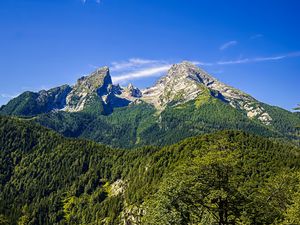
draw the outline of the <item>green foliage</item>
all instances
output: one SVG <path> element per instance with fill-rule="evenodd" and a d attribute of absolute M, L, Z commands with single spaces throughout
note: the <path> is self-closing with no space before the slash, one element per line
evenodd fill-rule
<path fill-rule="evenodd" d="M 0 225 L 9 225 L 9 220 L 7 219 L 8 218 L 3 215 L 0 215 Z"/>
<path fill-rule="evenodd" d="M 111 198 L 114 203 L 115 199 L 108 197 L 105 191 L 102 187 L 105 179 L 113 181 L 121 177 L 122 172 L 123 158 L 124 151 L 120 150 L 113 150 L 107 147 L 90 142 L 80 140 L 66 139 L 55 133 L 47 129 L 36 125 L 32 122 L 27 122 L 17 119 L 12 119 L 1 117 L 0 122 L 0 162 L 0 169 L 1 173 L 0 182 L 0 213 L 10 218 L 13 224 L 26 224 L 29 220 L 31 224 L 49 224 L 58 223 L 63 224 L 69 220 L 74 221 L 79 218 L 83 224 L 92 223 L 96 220 L 96 214 L 92 213 L 97 209 L 102 209 L 101 217 L 105 217 L 109 216 L 111 212 L 106 210 L 105 205 L 110 204 Z M 81 218 L 86 218 L 86 223 L 82 222 Z M 118 209 L 113 213 L 118 214 Z M 116 222 L 117 218 L 111 218 Z M 72 216 L 76 213 L 76 217 Z"/>
<path fill-rule="evenodd" d="M 211 95 L 210 90 L 207 88 L 203 87 L 203 91 L 204 89 L 203 93 L 200 94 L 195 100 L 195 104 L 197 108 L 199 108 L 206 103 L 210 102 L 208 101 L 212 101 L 214 100 L 212 96 Z"/>
<path fill-rule="evenodd" d="M 67 85 L 63 85 L 63 86 L 51 89 L 47 91 L 44 90 L 37 93 L 28 91 L 23 93 L 17 97 L 11 100 L 8 104 L 1 107 L 0 110 L 0 114 L 5 115 L 29 116 L 34 116 L 43 113 L 47 113 L 54 109 L 59 109 L 63 108 L 67 94 L 71 91 L 71 87 Z"/>
<path fill-rule="evenodd" d="M 139 176 L 135 173 L 131 175 L 134 182 L 128 188 L 126 198 L 132 204 L 142 204 L 146 213 L 142 219 L 144 224 L 269 224 L 284 220 L 286 211 L 293 200 L 294 193 L 298 190 L 299 180 L 298 170 L 300 165 L 299 158 L 299 149 L 292 146 L 286 146 L 257 137 L 238 132 L 222 132 L 215 134 L 189 139 L 178 144 L 163 149 L 155 153 L 149 159 L 138 164 L 134 171 L 139 171 Z"/>
<path fill-rule="evenodd" d="M 0 223 L 5 224 L 30 224 L 34 225 L 47 224 L 128 224 L 138 220 L 142 224 L 268 224 L 297 224 L 299 216 L 300 149 L 291 144 L 283 143 L 238 131 L 225 131 L 193 137 L 173 145 L 161 148 L 155 147 L 146 147 L 129 150 L 113 149 L 90 141 L 65 138 L 54 132 L 38 125 L 32 121 L 14 118 L 0 117 Z M 124 190 L 115 194 L 114 183 L 120 180 L 124 181 Z M 141 113 L 134 107 L 131 112 L 130 122 L 134 120 Z M 120 109 L 119 121 L 125 120 Z M 116 116 L 107 117 L 116 122 Z M 210 107 L 204 103 L 200 108 Z M 151 127 L 144 121 L 146 127 Z"/>
<path fill-rule="evenodd" d="M 154 124 L 156 119 L 154 115 L 155 111 L 152 106 L 145 104 L 139 104 L 141 105 L 131 106 L 115 109 L 114 113 L 107 115 L 100 115 L 88 110 L 84 112 L 73 113 L 59 112 L 41 115 L 35 120 L 42 125 L 57 131 L 68 137 L 79 137 L 94 140 L 101 143 L 108 144 L 115 147 L 132 147 L 138 145 L 142 145 L 146 144 L 143 138 L 140 138 L 140 134 L 148 131 L 145 131 Z"/>
<path fill-rule="evenodd" d="M 263 125 L 258 121 L 254 119 L 250 120 L 245 113 L 234 108 L 220 100 L 214 99 L 209 93 L 203 92 L 197 99 L 178 106 L 168 106 L 162 113 L 157 113 L 153 106 L 143 103 L 114 109 L 114 112 L 108 115 L 102 115 L 92 110 L 97 108 L 92 107 L 83 112 L 74 113 L 56 112 L 40 115 L 34 120 L 42 125 L 50 128 L 68 137 L 78 137 L 92 140 L 115 147 L 130 148 L 149 145 L 163 146 L 175 143 L 185 138 L 201 134 L 214 132 L 220 130 L 232 129 L 237 130 L 241 130 L 268 137 L 297 140 L 299 137 L 296 123 L 300 125 L 300 118 L 296 115 L 290 112 L 274 107 L 266 106 L 272 117 L 274 125 L 270 126 Z M 96 110 L 101 111 L 102 109 Z"/>
<path fill-rule="evenodd" d="M 299 225 L 300 223 L 300 219 L 299 221 L 300 215 L 300 195 L 299 191 L 298 191 L 293 198 L 292 203 L 288 208 L 285 213 L 284 218 L 284 220 L 279 224 L 282 225 Z"/>
<path fill-rule="evenodd" d="M 278 107 L 272 107 L 268 105 L 264 104 L 263 106 L 269 113 L 272 118 L 273 118 L 272 123 L 273 128 L 279 132 L 285 134 L 285 136 L 291 138 L 299 140 L 299 135 L 297 132 L 297 128 L 300 124 L 300 117 L 299 117 L 294 113 L 292 113 L 286 110 L 282 109 Z"/>
<path fill-rule="evenodd" d="M 300 144 L 300 132 L 299 134 L 300 118 L 299 113 L 294 113 L 275 107 L 264 104 L 260 105 L 269 113 L 272 118 L 272 125 L 266 126 L 256 119 L 249 119 L 244 111 L 230 106 L 218 93 L 211 90 L 204 86 L 200 86 L 203 92 L 194 100 L 181 104 L 183 92 L 178 92 L 173 101 L 167 107 L 164 111 L 159 112 L 151 105 L 145 103 L 131 104 L 127 106 L 128 102 L 126 104 L 116 97 L 110 102 L 117 105 L 104 104 L 101 98 L 96 94 L 92 95 L 87 99 L 86 106 L 83 111 L 74 113 L 69 113 L 61 111 L 51 111 L 54 106 L 61 109 L 63 101 L 59 101 L 53 97 L 57 95 L 62 96 L 68 93 L 70 87 L 64 86 L 44 93 L 40 93 L 26 92 L 11 101 L 0 109 L 0 114 L 24 116 L 28 117 L 40 124 L 56 131 L 67 137 L 84 138 L 115 147 L 130 148 L 150 145 L 163 146 L 175 143 L 186 138 L 201 134 L 230 129 L 241 130 L 251 133 L 268 137 L 279 139 L 293 140 L 295 144 Z M 78 100 L 75 95 L 74 103 L 75 104 Z"/>

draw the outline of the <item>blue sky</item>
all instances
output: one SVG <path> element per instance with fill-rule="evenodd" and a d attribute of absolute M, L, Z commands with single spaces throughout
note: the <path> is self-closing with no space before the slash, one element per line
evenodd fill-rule
<path fill-rule="evenodd" d="M 2 0 L 0 6 L 0 105 L 5 103 L 12 97 L 26 90 L 38 91 L 67 83 L 72 84 L 81 76 L 89 73 L 97 67 L 106 65 L 110 66 L 114 81 L 126 85 L 129 81 L 141 88 L 149 86 L 173 64 L 185 60 L 193 61 L 220 80 L 252 95 L 260 101 L 290 109 L 300 102 L 299 86 L 300 80 L 300 1 L 294 0 L 234 0 L 222 1 L 202 0 L 90 0 Z"/>

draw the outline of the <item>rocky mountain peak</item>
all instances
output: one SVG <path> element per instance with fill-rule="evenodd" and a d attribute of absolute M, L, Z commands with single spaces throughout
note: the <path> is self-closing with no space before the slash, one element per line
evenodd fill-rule
<path fill-rule="evenodd" d="M 210 95 L 208 99 L 215 98 L 237 109 L 245 112 L 249 118 L 257 119 L 269 126 L 273 120 L 262 104 L 249 95 L 239 90 L 221 82 L 191 62 L 185 61 L 181 63 L 173 65 L 163 77 L 159 79 L 154 86 L 141 91 L 130 83 L 126 88 L 119 85 L 113 85 L 108 67 L 103 67 L 98 69 L 89 75 L 79 78 L 74 86 L 71 87 L 67 85 L 60 87 L 37 93 L 26 93 L 19 98 L 24 100 L 24 96 L 30 95 L 31 101 L 35 102 L 41 109 L 36 110 L 36 112 L 30 112 L 32 115 L 38 112 L 46 112 L 54 110 L 64 110 L 70 112 L 77 112 L 85 109 L 90 110 L 103 111 L 107 114 L 113 112 L 114 107 L 123 107 L 133 103 L 145 102 L 154 105 L 159 112 L 164 110 L 167 106 L 175 106 L 198 98 L 202 94 Z M 14 104 L 15 100 L 6 108 L 13 108 L 14 112 L 21 112 L 22 110 L 15 110 L 19 104 Z"/>
<path fill-rule="evenodd" d="M 167 74 L 163 77 L 153 86 L 143 91 L 143 100 L 155 106 L 158 110 L 162 111 L 168 105 L 175 105 L 196 99 L 200 94 L 207 90 L 211 93 L 212 97 L 216 98 L 229 104 L 233 107 L 242 110 L 246 112 L 249 118 L 255 118 L 267 125 L 271 124 L 272 119 L 263 107 L 259 103 L 258 101 L 249 95 L 241 91 L 219 81 L 191 62 L 186 61 L 174 65 L 168 70 Z"/>
<path fill-rule="evenodd" d="M 112 81 L 108 67 L 102 67 L 90 74 L 92 75 L 82 77 L 78 79 L 76 84 L 74 85 L 72 91 L 68 95 L 66 99 L 66 106 L 64 109 L 65 111 L 74 112 L 80 111 L 84 109 L 86 105 L 90 103 L 99 97 L 102 98 L 102 97 L 106 99 L 106 97 L 110 92 L 112 88 Z"/>
<path fill-rule="evenodd" d="M 129 83 L 127 87 L 128 90 L 133 90 L 134 88 L 133 84 L 131 83 Z"/>
<path fill-rule="evenodd" d="M 109 68 L 105 66 L 105 67 L 100 68 L 95 71 L 90 75 L 79 78 L 76 85 L 75 84 L 74 88 L 78 88 L 79 87 L 82 89 L 91 90 L 89 91 L 94 91 L 99 88 L 103 86 L 107 86 L 112 85 L 112 80 L 110 75 Z"/>
<path fill-rule="evenodd" d="M 117 97 L 128 100 L 128 101 L 133 102 L 139 98 L 143 97 L 142 96 L 142 92 L 136 87 L 132 85 L 134 84 L 129 83 L 127 86 L 128 87 L 121 87 L 118 85 L 114 85 L 114 87 L 119 87 L 118 89 L 119 91 L 114 93 L 118 94 L 117 95 Z"/>
<path fill-rule="evenodd" d="M 172 66 L 168 72 L 167 77 L 170 79 L 179 79 L 177 78 L 194 80 L 195 82 L 204 84 L 207 86 L 211 84 L 217 80 L 203 70 L 191 62 L 187 61 L 183 61 L 182 63 L 176 64 Z"/>
<path fill-rule="evenodd" d="M 138 98 L 142 97 L 142 92 L 136 87 L 132 85 L 134 84 L 130 83 L 129 83 L 127 87 L 126 89 L 125 87 L 125 91 L 128 92 L 129 95 L 133 97 Z"/>
<path fill-rule="evenodd" d="M 143 91 L 143 99 L 147 102 L 153 104 L 156 108 L 163 109 L 167 106 L 166 105 L 172 102 L 177 104 L 191 100 L 196 98 L 203 90 L 202 86 L 204 81 L 208 83 L 214 80 L 204 72 L 194 64 L 190 62 L 185 61 L 178 64 L 173 65 L 168 71 L 166 75 L 159 80 L 154 86 Z"/>

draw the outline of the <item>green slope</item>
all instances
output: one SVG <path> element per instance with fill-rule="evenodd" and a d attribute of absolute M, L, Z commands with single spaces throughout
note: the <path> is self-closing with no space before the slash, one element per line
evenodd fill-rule
<path fill-rule="evenodd" d="M 148 147 L 129 151 L 114 149 L 88 141 L 65 138 L 30 121 L 0 117 L 0 224 L 82 224 L 129 224 L 134 221 L 139 221 L 143 224 L 280 224 L 299 224 L 298 220 L 300 200 L 299 186 L 300 176 L 300 149 L 291 144 L 283 144 L 242 132 L 226 131 L 189 138 L 177 144 L 162 148 Z"/>
<path fill-rule="evenodd" d="M 73 113 L 59 112 L 44 114 L 37 117 L 36 121 L 42 125 L 59 132 L 68 137 L 79 137 L 89 139 L 116 147 L 130 148 L 139 146 L 152 145 L 163 146 L 169 144 L 175 143 L 185 138 L 201 134 L 214 132 L 219 130 L 230 129 L 241 130 L 267 137 L 279 138 L 283 138 L 300 142 L 297 132 L 297 126 L 300 122 L 299 117 L 295 114 L 279 108 L 263 105 L 263 107 L 267 108 L 274 120 L 271 126 L 264 125 L 259 121 L 255 119 L 249 119 L 245 113 L 232 107 L 220 100 L 205 95 L 200 96 L 195 100 L 176 106 L 169 105 L 163 112 L 158 113 L 153 106 L 145 103 L 133 105 L 126 107 L 115 109 L 114 112 L 108 115 L 100 115 L 96 113 L 86 112 Z"/>
<path fill-rule="evenodd" d="M 63 108 L 66 101 L 65 99 L 67 95 L 71 90 L 71 87 L 67 85 L 64 85 L 59 87 L 53 88 L 47 91 L 44 90 L 37 93 L 28 91 L 23 93 L 17 97 L 8 102 L 7 105 L 3 105 L 0 109 L 0 114 L 5 115 L 30 116 L 34 116 L 42 113 L 46 113 L 51 111 L 54 109 L 59 109 Z"/>
<path fill-rule="evenodd" d="M 62 108 L 65 102 L 64 98 L 70 91 L 70 86 L 64 86 L 37 93 L 30 92 L 26 92 L 11 101 L 0 109 L 0 114 L 20 116 L 34 120 L 40 124 L 56 131 L 67 137 L 78 137 L 95 141 L 115 147 L 129 148 L 150 145 L 162 146 L 175 143 L 186 138 L 201 134 L 214 132 L 220 130 L 229 129 L 240 130 L 272 138 L 291 140 L 298 144 L 300 143 L 299 127 L 300 121 L 299 115 L 282 109 L 261 103 L 257 103 L 259 106 L 264 108 L 273 119 L 270 126 L 266 126 L 256 118 L 250 119 L 247 116 L 245 111 L 231 107 L 223 98 L 219 99 L 218 95 L 207 88 L 195 99 L 183 104 L 174 100 L 161 112 L 157 111 L 153 106 L 144 102 L 133 104 L 123 107 L 113 107 L 109 104 L 105 105 L 100 97 L 95 94 L 90 96 L 89 101 L 83 111 L 74 113 L 70 113 L 62 111 L 52 111 L 53 108 Z M 112 102 L 118 102 L 118 98 L 114 98 Z"/>

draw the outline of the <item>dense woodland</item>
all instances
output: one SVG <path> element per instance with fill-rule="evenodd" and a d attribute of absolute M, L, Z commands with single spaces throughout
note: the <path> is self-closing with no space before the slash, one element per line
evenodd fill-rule
<path fill-rule="evenodd" d="M 145 147 L 129 150 L 115 149 L 89 141 L 62 137 L 62 136 L 29 120 L 5 117 L 0 117 L 0 224 L 125 224 L 161 224 L 286 224 L 299 224 L 300 212 L 300 149 L 294 145 L 249 134 L 239 131 L 225 131 L 193 137 L 173 145 L 164 147 Z"/>

